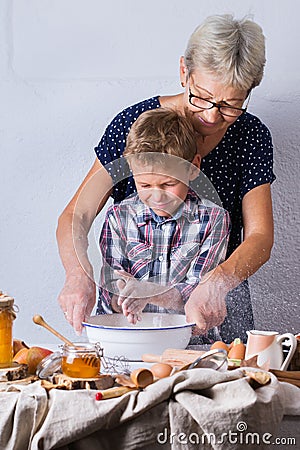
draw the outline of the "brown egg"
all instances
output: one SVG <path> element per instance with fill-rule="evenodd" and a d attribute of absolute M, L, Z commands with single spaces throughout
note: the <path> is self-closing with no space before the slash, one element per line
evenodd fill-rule
<path fill-rule="evenodd" d="M 245 355 L 245 351 L 246 349 L 244 344 L 243 343 L 239 343 L 235 345 L 233 345 L 228 354 L 229 359 L 237 359 L 241 360 L 244 359 Z"/>
<path fill-rule="evenodd" d="M 223 349 L 228 353 L 229 350 L 227 345 L 222 341 L 217 341 L 213 343 L 210 348 L 211 350 L 214 349 Z"/>
<path fill-rule="evenodd" d="M 160 379 L 160 378 L 164 378 L 169 376 L 172 370 L 172 366 L 168 365 L 170 364 L 162 363 L 156 363 L 150 369 L 154 377 Z"/>

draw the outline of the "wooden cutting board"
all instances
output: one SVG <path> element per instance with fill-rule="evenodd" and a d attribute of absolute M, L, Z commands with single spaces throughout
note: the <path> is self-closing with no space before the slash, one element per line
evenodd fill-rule
<path fill-rule="evenodd" d="M 175 367 L 180 366 L 194 362 L 197 358 L 207 352 L 204 351 L 176 349 L 168 348 L 161 354 L 163 355 L 145 354 L 142 355 L 142 361 L 147 362 L 153 363 L 160 362 L 165 363 Z"/>

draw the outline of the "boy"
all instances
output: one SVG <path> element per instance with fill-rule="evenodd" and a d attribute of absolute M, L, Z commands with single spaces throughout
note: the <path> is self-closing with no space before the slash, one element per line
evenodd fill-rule
<path fill-rule="evenodd" d="M 144 112 L 136 121 L 129 132 L 124 156 L 127 160 L 132 171 L 136 187 L 137 193 L 108 209 L 100 238 L 100 248 L 103 260 L 97 314 L 123 312 L 130 323 L 136 323 L 142 311 L 173 313 L 184 313 L 184 306 L 194 288 L 198 285 L 203 275 L 215 267 L 225 259 L 229 235 L 230 221 L 227 211 L 207 200 L 202 200 L 189 188 L 189 183 L 198 176 L 201 160 L 197 150 L 195 134 L 191 124 L 184 116 L 170 110 L 161 108 Z"/>

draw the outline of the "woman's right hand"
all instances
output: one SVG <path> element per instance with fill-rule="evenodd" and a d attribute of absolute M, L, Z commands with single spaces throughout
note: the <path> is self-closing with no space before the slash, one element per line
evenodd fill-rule
<path fill-rule="evenodd" d="M 90 316 L 96 300 L 96 288 L 94 280 L 92 267 L 88 259 L 87 251 L 88 245 L 88 234 L 93 221 L 106 202 L 112 190 L 112 181 L 110 176 L 97 158 L 87 175 L 74 196 L 59 217 L 57 231 L 57 242 L 61 259 L 66 272 L 66 278 L 64 286 L 59 296 L 58 301 L 68 321 L 79 335 L 82 330 L 82 321 L 86 318 Z"/>
<path fill-rule="evenodd" d="M 80 268 L 72 271 L 72 273 L 66 275 L 66 278 L 64 286 L 58 298 L 58 302 L 64 314 L 66 319 L 74 329 L 77 334 L 80 335 L 82 331 L 82 322 L 90 316 L 96 301 L 96 286 L 92 276 L 89 275 Z"/>

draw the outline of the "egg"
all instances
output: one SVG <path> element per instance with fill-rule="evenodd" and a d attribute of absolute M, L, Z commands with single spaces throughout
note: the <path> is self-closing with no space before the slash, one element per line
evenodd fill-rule
<path fill-rule="evenodd" d="M 216 349 L 223 349 L 228 353 L 229 350 L 227 345 L 222 341 L 217 341 L 213 343 L 210 348 L 211 350 Z"/>
<path fill-rule="evenodd" d="M 243 343 L 240 343 L 233 345 L 228 354 L 228 356 L 230 359 L 234 359 L 243 360 L 245 356 L 245 352 L 246 348 L 244 344 Z"/>
<path fill-rule="evenodd" d="M 162 363 L 155 363 L 150 369 L 154 377 L 158 379 L 168 377 L 170 374 L 172 370 L 172 366 L 168 365 L 170 364 Z"/>

